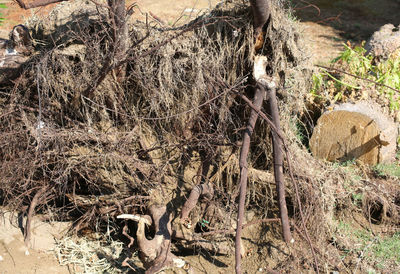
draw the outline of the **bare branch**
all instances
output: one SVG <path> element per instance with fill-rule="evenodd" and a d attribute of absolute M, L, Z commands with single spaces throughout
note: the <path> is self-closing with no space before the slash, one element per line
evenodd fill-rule
<path fill-rule="evenodd" d="M 57 3 L 67 1 L 69 0 L 37 0 L 33 2 L 25 4 L 22 0 L 15 0 L 20 7 L 24 9 L 30 9 L 38 7 L 46 6 L 50 4 Z"/>

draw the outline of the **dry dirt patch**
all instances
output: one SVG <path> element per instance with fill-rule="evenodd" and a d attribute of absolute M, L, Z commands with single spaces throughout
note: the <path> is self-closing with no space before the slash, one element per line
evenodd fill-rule
<path fill-rule="evenodd" d="M 56 243 L 54 239 L 61 236 L 70 224 L 57 222 L 51 224 L 40 220 L 40 217 L 36 216 L 32 223 L 32 248 L 27 248 L 24 243 L 23 233 L 19 225 L 18 216 L 6 211 L 4 214 L 0 215 L 0 273 L 53 273 L 58 274 L 69 273 L 67 266 L 60 266 L 57 261 L 56 256 L 52 253 Z"/>

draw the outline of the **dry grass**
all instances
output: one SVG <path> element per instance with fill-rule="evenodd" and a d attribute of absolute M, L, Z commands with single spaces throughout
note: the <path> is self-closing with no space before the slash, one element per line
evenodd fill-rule
<path fill-rule="evenodd" d="M 212 203 L 222 214 L 210 226 L 214 229 L 230 227 L 235 219 L 239 146 L 250 109 L 230 91 L 242 92 L 251 97 L 253 43 L 249 8 L 235 2 L 217 9 L 176 30 L 161 29 L 136 22 L 130 24 L 131 49 L 128 56 L 126 80 L 119 83 L 111 73 L 90 97 L 83 96 L 82 92 L 95 82 L 110 47 L 110 32 L 105 11 L 88 4 L 81 9 L 73 1 L 58 6 L 49 16 L 48 21 L 31 20 L 30 25 L 40 51 L 29 63 L 24 73 L 12 87 L 0 87 L 0 170 L 2 203 L 18 210 L 25 210 L 35 193 L 45 187 L 47 191 L 39 200 L 38 209 L 44 212 L 48 209 L 56 210 L 60 219 L 74 219 L 76 231 L 85 228 L 104 229 L 116 214 L 145 212 L 147 199 L 155 200 L 157 190 L 160 199 L 171 206 L 176 213 L 184 202 L 189 190 L 196 184 L 209 178 L 215 184 L 215 194 Z M 345 182 L 357 181 L 339 167 L 314 160 L 297 138 L 296 122 L 304 113 L 304 98 L 308 91 L 311 72 L 296 25 L 284 12 L 280 2 L 274 6 L 262 53 L 269 58 L 268 72 L 280 82 L 279 96 L 282 128 L 288 141 L 294 174 L 298 184 L 307 227 L 318 250 L 318 259 L 328 261 L 327 265 L 320 265 L 321 269 L 330 270 L 336 263 L 337 255 L 325 242 L 331 237 L 330 224 L 338 204 L 348 205 L 349 194 L 338 193 L 337 188 Z M 273 181 L 259 179 L 250 181 L 247 206 L 256 212 L 259 217 L 276 217 L 278 212 Z M 252 143 L 249 164 L 253 169 L 269 173 L 272 169 L 272 152 L 269 128 L 265 122 L 258 122 Z M 298 236 L 295 257 L 285 256 L 277 259 L 282 270 L 300 265 L 299 258 L 305 258 L 301 263 L 303 269 L 312 269 L 312 260 L 302 238 Z M 67 238 L 59 244 L 69 251 L 65 254 L 60 253 L 60 260 L 71 262 L 70 254 L 79 254 L 83 259 L 92 249 L 83 242 L 76 245 Z M 300 228 L 300 219 L 292 185 L 287 183 L 290 216 Z M 183 28 L 194 28 L 144 57 L 140 56 L 167 40 Z M 108 266 L 101 261 L 95 264 L 82 266 L 104 271 Z M 200 166 L 210 163 L 210 171 L 202 178 Z M 147 34 L 150 34 L 142 43 L 134 44 Z M 198 212 L 194 218 L 201 219 L 203 212 Z M 55 20 L 59 25 L 49 24 Z"/>

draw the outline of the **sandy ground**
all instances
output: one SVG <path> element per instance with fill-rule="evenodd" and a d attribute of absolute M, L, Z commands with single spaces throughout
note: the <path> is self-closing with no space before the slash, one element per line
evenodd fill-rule
<path fill-rule="evenodd" d="M 39 217 L 35 217 L 32 223 L 32 234 L 30 248 L 25 246 L 23 234 L 20 223 L 25 220 L 21 219 L 18 222 L 18 216 L 13 215 L 9 212 L 4 212 L 0 217 L 0 274 L 13 273 L 61 273 L 69 273 L 67 266 L 60 266 L 53 251 L 55 246 L 55 239 L 60 237 L 67 228 L 69 224 L 59 222 L 50 224 L 46 222 L 41 221 Z"/>

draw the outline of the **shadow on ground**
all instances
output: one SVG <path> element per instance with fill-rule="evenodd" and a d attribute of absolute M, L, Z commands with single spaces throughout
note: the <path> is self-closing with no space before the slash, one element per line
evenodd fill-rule
<path fill-rule="evenodd" d="M 345 40 L 350 40 L 356 43 L 366 40 L 377 30 L 383 25 L 390 23 L 396 26 L 400 24 L 400 16 L 398 16 L 400 9 L 400 0 L 383 0 L 379 1 L 373 0 L 311 0 L 307 1 L 303 0 L 291 0 L 295 11 L 295 16 L 303 22 L 313 22 L 322 25 L 331 27 L 339 31 L 340 36 Z"/>

